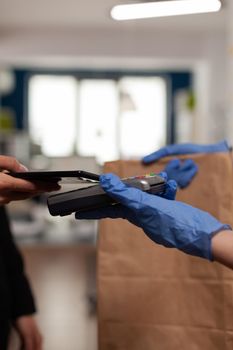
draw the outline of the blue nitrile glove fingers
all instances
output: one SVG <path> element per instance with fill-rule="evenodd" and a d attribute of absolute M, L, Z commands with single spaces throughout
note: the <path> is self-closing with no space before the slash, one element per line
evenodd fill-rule
<path fill-rule="evenodd" d="M 112 205 L 97 209 L 87 211 L 83 212 L 77 212 L 75 215 L 76 219 L 94 219 L 113 218 L 111 219 L 118 218 L 124 218 L 129 215 L 128 210 L 127 208 L 122 206 L 121 204 L 119 204 L 112 206 Z M 165 190 L 163 194 L 159 195 L 160 196 L 169 200 L 174 200 L 176 195 L 177 189 L 177 184 L 174 180 L 171 180 L 167 181 Z M 158 174 L 165 179 L 166 181 L 167 179 L 167 175 L 164 171 Z M 100 179 L 101 181 L 101 176 Z"/>
<path fill-rule="evenodd" d="M 116 209 L 116 216 L 127 219 L 132 223 L 142 228 L 147 235 L 155 242 L 163 245 L 167 247 L 174 247 L 188 254 L 202 257 L 210 260 L 212 259 L 211 250 L 211 239 L 214 234 L 222 230 L 230 229 L 229 225 L 225 225 L 221 223 L 209 214 L 205 212 L 181 202 L 168 200 L 155 195 L 152 195 L 135 188 L 127 186 L 116 176 L 112 174 L 108 174 L 100 176 L 101 185 L 108 195 L 112 197 L 123 206 L 113 206 L 110 213 L 108 207 L 105 212 L 106 216 L 112 217 L 113 210 Z M 98 212 L 104 214 L 104 209 Z"/>
<path fill-rule="evenodd" d="M 166 187 L 164 193 L 157 195 L 159 196 L 166 199 L 170 200 L 174 200 L 176 196 L 177 188 L 178 187 L 176 181 L 174 180 L 168 180 L 166 184 Z"/>
<path fill-rule="evenodd" d="M 143 163 L 147 164 L 158 161 L 160 159 L 167 156 L 178 155 L 188 154 L 201 153 L 207 153 L 224 152 L 229 151 L 229 147 L 226 141 L 225 140 L 218 143 L 209 145 L 202 145 L 189 143 L 179 144 L 174 144 L 166 146 L 144 157 L 142 160 Z"/>
<path fill-rule="evenodd" d="M 189 159 L 182 161 L 178 159 L 172 159 L 166 166 L 164 170 L 167 174 L 168 175 L 168 179 L 172 179 L 175 180 L 180 188 L 184 188 L 188 186 L 198 171 L 198 167 L 196 163 L 191 159 Z"/>
<path fill-rule="evenodd" d="M 168 176 L 166 172 L 164 171 L 163 171 L 158 174 L 158 175 L 164 179 L 166 182 L 168 180 Z"/>
<path fill-rule="evenodd" d="M 163 171 L 164 172 L 160 172 L 158 175 L 163 178 L 166 182 L 166 184 L 165 191 L 161 194 L 157 194 L 160 196 L 167 199 L 174 200 L 176 196 L 177 188 L 177 182 L 173 179 L 172 179 L 168 181 L 168 175 L 167 173 Z"/>

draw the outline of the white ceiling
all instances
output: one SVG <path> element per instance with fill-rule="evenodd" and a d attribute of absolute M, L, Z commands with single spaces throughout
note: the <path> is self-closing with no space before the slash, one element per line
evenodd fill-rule
<path fill-rule="evenodd" d="M 61 28 L 66 27 L 100 27 L 149 28 L 164 30 L 178 30 L 182 29 L 189 30 L 207 30 L 216 31 L 224 29 L 227 10 L 227 1 L 233 0 L 225 0 L 223 9 L 219 13 L 185 16 L 180 16 L 174 17 L 123 22 L 115 22 L 110 19 L 110 10 L 113 5 L 125 2 L 122 0 L 43 0 L 38 1 L 32 0 L 0 0 L 0 27 L 3 28 L 35 27 L 39 28 L 52 27 L 57 27 Z"/>

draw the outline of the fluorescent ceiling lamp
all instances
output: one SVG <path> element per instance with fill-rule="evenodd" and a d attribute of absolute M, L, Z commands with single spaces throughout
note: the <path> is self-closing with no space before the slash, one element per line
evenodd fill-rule
<path fill-rule="evenodd" d="M 125 20 L 158 17 L 169 16 L 182 15 L 203 13 L 212 12 L 216 12 L 220 10 L 221 6 L 221 0 L 169 0 L 165 1 L 163 0 L 161 1 L 148 2 L 140 3 L 136 3 L 120 5 L 115 6 L 111 11 L 111 15 L 113 19 L 118 20 Z"/>

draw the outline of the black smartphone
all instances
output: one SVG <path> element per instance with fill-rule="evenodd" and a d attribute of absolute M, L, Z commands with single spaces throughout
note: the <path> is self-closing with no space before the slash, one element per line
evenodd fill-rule
<path fill-rule="evenodd" d="M 99 177 L 100 175 L 85 171 L 81 170 L 67 170 L 61 171 L 57 170 L 59 171 L 37 171 L 15 172 L 10 172 L 8 173 L 9 175 L 14 177 L 32 181 L 38 181 L 55 182 L 70 183 L 74 183 L 82 181 L 97 182 L 99 181 Z"/>

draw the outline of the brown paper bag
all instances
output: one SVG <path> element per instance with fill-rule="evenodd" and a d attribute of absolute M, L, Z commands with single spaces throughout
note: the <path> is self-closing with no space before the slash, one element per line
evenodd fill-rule
<path fill-rule="evenodd" d="M 100 223 L 98 246 L 98 302 L 99 350 L 233 350 L 233 272 L 223 266 L 194 257 L 189 256 L 174 249 L 165 248 L 154 243 L 138 228 L 125 220 L 118 220 L 104 219 Z M 233 178 L 232 161 L 230 155 L 226 153 L 207 155 L 191 155 L 199 166 L 199 173 L 188 188 L 178 192 L 178 199 L 184 201 L 209 212 L 225 223 L 233 224 Z M 138 161 L 119 161 L 107 163 L 105 167 L 105 172 L 113 172 L 123 177 L 146 174 L 152 171 L 157 172 L 164 168 L 167 159 L 155 165 L 143 166 Z"/>

